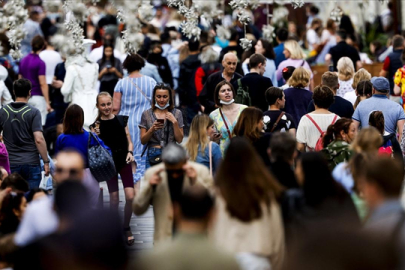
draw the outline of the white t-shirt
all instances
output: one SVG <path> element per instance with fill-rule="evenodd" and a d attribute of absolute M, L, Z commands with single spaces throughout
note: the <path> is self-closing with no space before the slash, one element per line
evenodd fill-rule
<path fill-rule="evenodd" d="M 313 45 L 319 44 L 320 43 L 320 39 L 318 35 L 317 34 L 314 29 L 309 29 L 307 32 L 306 38 L 307 38 L 309 52 L 313 50 Z"/>
<path fill-rule="evenodd" d="M 63 61 L 59 53 L 53 50 L 45 50 L 41 52 L 40 51 L 39 57 L 45 62 L 46 68 L 46 80 L 47 84 L 51 84 L 54 76 L 56 66 Z"/>
<path fill-rule="evenodd" d="M 306 144 L 306 150 L 309 151 L 309 148 L 315 148 L 317 142 L 321 135 L 320 133 L 312 121 L 305 115 L 301 119 L 299 123 L 296 136 L 297 142 L 301 143 Z M 328 114 L 322 114 L 308 113 L 312 118 L 318 125 L 321 130 L 325 132 L 333 120 L 336 115 L 332 113 Z M 337 116 L 336 121 L 341 117 Z"/>
<path fill-rule="evenodd" d="M 344 100 L 345 99 L 352 103 L 353 106 L 357 98 L 355 91 L 349 91 L 351 92 L 347 92 L 344 96 Z"/>

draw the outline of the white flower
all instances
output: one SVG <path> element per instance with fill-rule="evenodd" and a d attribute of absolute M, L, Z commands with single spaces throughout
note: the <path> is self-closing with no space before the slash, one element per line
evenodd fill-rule
<path fill-rule="evenodd" d="M 224 27 L 225 26 L 219 25 L 217 25 L 216 28 L 216 32 L 217 36 L 221 39 L 226 40 L 230 39 L 231 35 L 231 33 L 229 29 Z"/>
<path fill-rule="evenodd" d="M 266 124 L 268 124 L 271 120 L 272 119 L 268 116 L 266 114 L 263 118 L 263 122 Z"/>
<path fill-rule="evenodd" d="M 264 25 L 262 29 L 263 38 L 271 42 L 273 41 L 274 30 L 275 28 L 271 25 Z"/>
<path fill-rule="evenodd" d="M 290 0 L 291 4 L 294 8 L 295 9 L 303 7 L 304 3 L 304 1 L 302 0 Z"/>
<path fill-rule="evenodd" d="M 283 128 L 279 131 L 282 132 L 286 132 L 285 128 Z"/>
<path fill-rule="evenodd" d="M 244 39 L 240 39 L 240 46 L 245 50 L 249 50 L 252 46 L 252 40 L 246 39 L 248 38 L 242 38 Z"/>

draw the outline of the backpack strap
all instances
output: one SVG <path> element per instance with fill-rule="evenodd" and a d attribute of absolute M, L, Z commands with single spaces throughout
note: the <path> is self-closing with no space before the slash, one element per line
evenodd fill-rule
<path fill-rule="evenodd" d="M 237 81 L 238 85 L 238 87 L 243 88 L 243 86 L 241 82 L 242 77 L 241 79 L 240 77 Z"/>
<path fill-rule="evenodd" d="M 270 132 L 273 132 L 277 126 L 282 117 L 285 115 L 285 112 L 282 111 L 274 124 Z"/>
<path fill-rule="evenodd" d="M 309 118 L 309 119 L 315 126 L 322 135 L 324 132 L 324 130 L 323 132 L 319 126 L 309 114 L 306 114 L 306 117 Z"/>
<path fill-rule="evenodd" d="M 333 123 L 334 125 L 337 119 L 337 115 L 335 113 L 335 117 L 333 119 L 331 124 L 333 125 Z"/>

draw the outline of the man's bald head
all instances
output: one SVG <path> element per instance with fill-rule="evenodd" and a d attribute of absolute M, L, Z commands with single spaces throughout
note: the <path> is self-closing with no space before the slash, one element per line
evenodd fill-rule
<path fill-rule="evenodd" d="M 232 61 L 235 60 L 237 61 L 238 60 L 236 54 L 232 52 L 229 52 L 225 54 L 223 58 L 223 61 L 232 60 Z"/>
<path fill-rule="evenodd" d="M 81 154 L 76 151 L 72 150 L 68 150 L 64 151 L 60 151 L 56 157 L 56 162 L 55 166 L 56 168 L 54 177 L 57 184 L 65 180 L 70 179 L 74 179 L 82 181 L 83 179 L 84 164 L 84 160 Z"/>
<path fill-rule="evenodd" d="M 238 61 L 237 55 L 231 52 L 230 52 L 225 54 L 223 60 L 222 59 L 222 64 L 224 69 L 223 72 L 225 75 L 232 76 L 235 72 Z"/>

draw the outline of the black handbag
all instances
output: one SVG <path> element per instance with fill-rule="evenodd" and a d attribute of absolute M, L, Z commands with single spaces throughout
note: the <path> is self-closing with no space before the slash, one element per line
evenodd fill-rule
<path fill-rule="evenodd" d="M 99 182 L 107 181 L 113 178 L 117 174 L 115 166 L 113 159 L 108 150 L 103 147 L 100 142 L 97 136 L 90 132 L 88 143 L 88 164 L 91 172 L 95 179 Z M 90 146 L 91 138 L 92 136 L 96 140 L 98 144 Z"/>
<path fill-rule="evenodd" d="M 148 156 L 148 160 L 151 166 L 157 165 L 158 164 L 162 162 L 161 153 L 159 156 L 151 157 Z M 169 130 L 169 122 L 167 122 L 165 129 L 166 136 L 165 141 L 166 145 L 168 144 Z M 142 155 L 142 157 L 144 153 L 148 147 L 146 147 L 143 152 Z"/>

